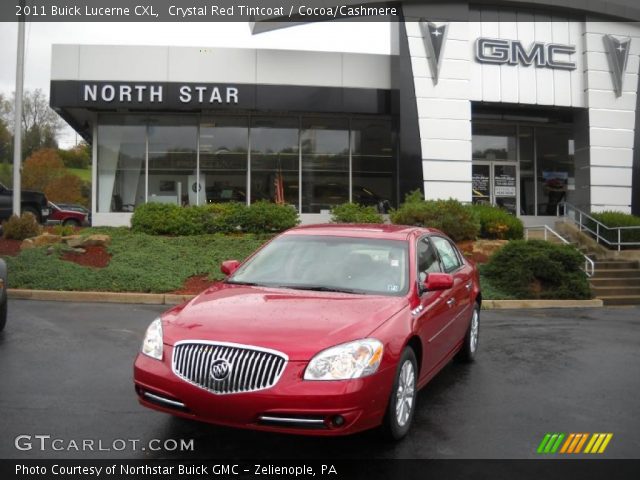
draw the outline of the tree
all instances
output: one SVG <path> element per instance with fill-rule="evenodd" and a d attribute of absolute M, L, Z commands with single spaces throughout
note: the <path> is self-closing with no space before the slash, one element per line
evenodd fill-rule
<path fill-rule="evenodd" d="M 37 150 L 43 148 L 57 148 L 57 137 L 64 124 L 61 118 L 49 106 L 47 97 L 41 89 L 32 90 L 25 90 L 23 98 L 23 108 L 21 120 L 21 127 L 24 138 L 22 148 L 23 157 L 27 157 Z M 2 96 L 0 100 L 0 115 L 8 126 L 11 132 L 15 131 L 13 115 L 15 104 L 15 93 L 11 102 Z"/>
<path fill-rule="evenodd" d="M 13 138 L 4 120 L 0 117 L 0 161 L 7 165 L 12 157 L 13 145 Z"/>
<path fill-rule="evenodd" d="M 79 168 L 84 169 L 89 168 L 91 161 L 91 146 L 83 140 L 82 142 L 67 150 L 59 150 L 59 154 L 67 168 Z"/>
<path fill-rule="evenodd" d="M 86 204 L 87 203 L 83 197 L 83 182 L 78 176 L 66 173 L 63 175 L 52 179 L 48 184 L 44 190 L 45 194 L 50 201 L 60 203 L 76 203 Z"/>
<path fill-rule="evenodd" d="M 23 189 L 29 189 L 39 191 L 44 191 L 53 180 L 62 176 L 66 173 L 64 164 L 60 157 L 54 149 L 41 149 L 32 154 L 24 163 L 22 174 L 22 185 Z"/>

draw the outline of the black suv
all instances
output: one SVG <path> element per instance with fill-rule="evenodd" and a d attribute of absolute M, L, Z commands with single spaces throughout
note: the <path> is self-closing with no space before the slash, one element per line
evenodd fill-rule
<path fill-rule="evenodd" d="M 33 214 L 40 224 L 45 222 L 50 213 L 48 205 L 48 201 L 44 193 L 31 191 L 21 191 L 21 212 L 24 213 L 28 212 Z M 13 190 L 8 189 L 7 187 L 0 183 L 0 221 L 8 219 L 13 214 Z"/>

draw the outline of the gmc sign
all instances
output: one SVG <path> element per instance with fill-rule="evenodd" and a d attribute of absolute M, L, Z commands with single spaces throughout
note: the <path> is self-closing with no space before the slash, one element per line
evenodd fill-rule
<path fill-rule="evenodd" d="M 488 38 L 477 38 L 475 46 L 475 56 L 477 61 L 482 63 L 516 65 L 528 66 L 533 65 L 538 68 L 547 68 L 569 70 L 574 70 L 576 66 L 575 62 L 569 61 L 568 57 L 576 52 L 575 46 L 552 43 L 533 42 L 528 51 L 520 41 Z M 557 59 L 561 55 L 565 55 L 565 60 Z"/>

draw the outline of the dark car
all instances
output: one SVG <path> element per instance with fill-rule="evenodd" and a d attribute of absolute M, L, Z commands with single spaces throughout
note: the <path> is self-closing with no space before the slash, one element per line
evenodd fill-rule
<path fill-rule="evenodd" d="M 21 193 L 21 213 L 32 213 L 39 223 L 45 223 L 50 213 L 47 198 L 43 192 L 27 191 L 23 190 Z M 8 219 L 13 214 L 13 191 L 0 183 L 0 221 Z"/>
<path fill-rule="evenodd" d="M 3 330 L 6 324 L 7 316 L 7 266 L 4 260 L 0 258 L 0 332 Z"/>
<path fill-rule="evenodd" d="M 472 261 L 465 258 L 450 239 L 437 230 L 397 225 L 317 225 L 294 228 L 273 239 L 242 263 L 234 260 L 224 261 L 220 269 L 228 276 L 187 303 L 170 309 L 150 324 L 134 367 L 134 381 L 141 405 L 186 418 L 235 427 L 309 435 L 345 435 L 383 425 L 390 437 L 399 439 L 409 431 L 418 393 L 455 355 L 470 362 L 477 351 L 481 300 L 478 270 Z"/>
<path fill-rule="evenodd" d="M 333 206 L 348 202 L 349 196 L 349 185 L 340 183 L 327 183 L 313 186 L 313 190 L 303 187 L 303 192 L 308 192 L 313 191 L 313 198 L 308 199 L 308 203 L 314 212 L 318 212 L 322 210 L 330 210 Z M 352 186 L 352 202 L 364 206 L 373 206 L 381 213 L 385 214 L 389 213 L 390 207 L 390 201 L 381 197 L 370 189 L 359 185 Z"/>

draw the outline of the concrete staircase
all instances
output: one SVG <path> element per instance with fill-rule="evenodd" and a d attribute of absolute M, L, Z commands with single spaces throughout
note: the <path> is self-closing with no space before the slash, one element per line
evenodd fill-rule
<path fill-rule="evenodd" d="M 595 260 L 595 274 L 589 279 L 591 286 L 593 295 L 597 298 L 603 300 L 604 305 L 633 305 L 640 304 L 640 265 L 638 261 L 628 260 Z"/>
<path fill-rule="evenodd" d="M 564 222 L 557 222 L 556 229 L 560 234 L 585 255 L 595 261 L 594 275 L 589 279 L 593 295 L 603 301 L 604 305 L 640 305 L 640 252 L 627 250 L 620 252 L 610 250 L 597 243 L 589 236 L 580 231 L 572 224 Z"/>

